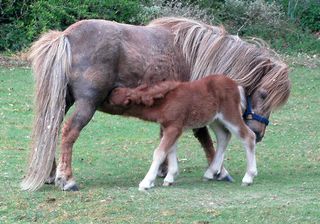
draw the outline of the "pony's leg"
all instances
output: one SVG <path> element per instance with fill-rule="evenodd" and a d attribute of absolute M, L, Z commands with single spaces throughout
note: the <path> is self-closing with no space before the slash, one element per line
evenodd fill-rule
<path fill-rule="evenodd" d="M 143 180 L 140 182 L 139 186 L 139 190 L 146 190 L 151 188 L 154 186 L 154 182 L 155 180 L 160 166 L 163 162 L 170 151 L 170 150 L 174 148 L 173 146 L 182 132 L 181 129 L 180 129 L 173 127 L 169 127 L 163 130 L 163 136 L 158 147 L 155 150 L 153 156 L 153 160 L 148 172 L 147 173 Z"/>
<path fill-rule="evenodd" d="M 213 160 L 215 156 L 215 151 L 212 140 L 210 136 L 209 131 L 207 127 L 203 127 L 198 129 L 193 129 L 193 133 L 194 135 L 200 143 L 205 153 L 208 163 L 209 166 Z"/>
<path fill-rule="evenodd" d="M 231 136 L 230 132 L 226 129 L 219 123 L 215 122 L 210 125 L 216 136 L 217 140 L 217 150 L 214 159 L 207 170 L 206 171 L 204 175 L 204 178 L 210 180 L 215 178 L 216 176 L 218 179 L 222 179 L 228 176 L 229 178 L 229 174 L 223 166 L 224 156 L 226 148 L 230 140 Z"/>
<path fill-rule="evenodd" d="M 169 186 L 173 184 L 174 182 L 175 177 L 178 175 L 178 164 L 176 152 L 177 150 L 177 143 L 175 143 L 170 150 L 168 156 L 167 155 L 168 165 L 168 172 L 164 180 L 163 185 L 164 186 Z"/>
<path fill-rule="evenodd" d="M 55 158 L 54 157 L 52 168 L 50 174 L 45 183 L 46 184 L 53 184 L 55 183 L 56 171 L 56 167 L 57 167 Z"/>
<path fill-rule="evenodd" d="M 56 173 L 56 169 L 57 167 L 56 162 L 56 158 L 54 158 L 52 168 L 50 174 L 45 183 L 48 184 L 53 184 L 55 183 Z M 67 113 L 70 108 L 74 103 L 74 101 L 73 97 L 70 93 L 70 91 L 67 92 L 66 101 L 66 105 L 65 114 L 67 114 Z"/>
<path fill-rule="evenodd" d="M 72 148 L 74 143 L 78 137 L 82 129 L 91 119 L 95 111 L 95 106 L 91 103 L 86 100 L 81 100 L 76 103 L 76 107 L 75 111 L 72 116 L 65 124 L 62 131 L 62 137 L 61 150 L 59 164 L 57 168 L 55 183 L 57 187 L 58 185 L 62 190 L 73 191 L 79 190 L 78 188 L 72 174 Z"/>

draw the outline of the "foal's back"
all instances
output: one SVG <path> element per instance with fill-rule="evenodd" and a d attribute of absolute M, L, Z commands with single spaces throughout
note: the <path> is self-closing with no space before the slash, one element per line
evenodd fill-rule
<path fill-rule="evenodd" d="M 165 108 L 169 108 L 178 112 L 175 119 L 180 120 L 184 120 L 184 128 L 195 128 L 202 127 L 210 123 L 220 114 L 224 116 L 229 116 L 226 114 L 235 113 L 231 116 L 240 116 L 241 113 L 240 108 L 240 93 L 237 84 L 231 79 L 221 75 L 212 75 L 205 78 L 191 82 L 184 82 L 172 91 L 167 94 L 166 99 Z"/>

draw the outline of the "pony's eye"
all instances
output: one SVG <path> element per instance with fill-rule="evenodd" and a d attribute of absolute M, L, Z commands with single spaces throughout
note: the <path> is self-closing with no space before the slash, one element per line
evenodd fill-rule
<path fill-rule="evenodd" d="M 260 96 L 262 99 L 266 99 L 268 94 L 267 93 L 266 91 L 262 91 L 260 92 Z"/>

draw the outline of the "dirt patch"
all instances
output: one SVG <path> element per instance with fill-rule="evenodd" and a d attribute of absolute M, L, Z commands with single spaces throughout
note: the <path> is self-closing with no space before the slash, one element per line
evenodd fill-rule
<path fill-rule="evenodd" d="M 16 67 L 29 67 L 29 63 L 22 57 L 24 56 L 8 56 L 0 55 L 0 66 L 9 68 Z"/>
<path fill-rule="evenodd" d="M 310 55 L 303 53 L 299 53 L 293 56 L 286 55 L 282 55 L 282 57 L 289 66 L 301 66 L 309 68 L 315 68 L 320 67 L 320 55 Z"/>

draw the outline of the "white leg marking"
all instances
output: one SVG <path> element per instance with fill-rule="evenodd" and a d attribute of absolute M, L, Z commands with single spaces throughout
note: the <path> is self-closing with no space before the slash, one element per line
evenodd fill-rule
<path fill-rule="evenodd" d="M 214 160 L 212 162 L 207 170 L 204 175 L 204 178 L 209 179 L 213 179 L 215 174 L 221 174 L 221 170 L 225 170 L 223 171 L 227 173 L 227 172 L 223 167 L 224 156 L 226 148 L 229 142 L 231 137 L 230 132 L 223 127 L 218 121 L 216 121 L 210 125 L 216 136 L 217 140 L 217 148 Z"/>
<path fill-rule="evenodd" d="M 244 144 L 246 150 L 247 164 L 247 170 L 245 175 L 242 180 L 243 185 L 247 186 L 248 185 L 252 184 L 253 182 L 254 177 L 257 176 L 257 170 L 255 154 L 255 146 L 254 133 L 251 133 L 252 136 L 245 140 L 244 140 L 243 144 Z"/>
<path fill-rule="evenodd" d="M 223 116 L 219 114 L 219 116 L 217 117 L 230 132 L 239 138 L 242 142 L 246 151 L 247 163 L 247 168 L 245 176 L 243 177 L 242 184 L 247 186 L 253 183 L 253 178 L 257 175 L 257 171 L 255 153 L 255 135 L 252 131 L 252 130 L 247 127 L 242 120 L 243 119 L 239 120 L 240 124 L 240 126 L 233 125 L 233 124 L 223 118 Z M 246 129 L 245 131 L 249 134 L 243 138 L 241 138 L 240 133 L 240 128 L 242 128 L 242 130 Z"/>
<path fill-rule="evenodd" d="M 170 151 L 167 158 L 168 158 L 168 172 L 164 180 L 163 186 L 169 186 L 173 184 L 174 180 L 178 173 L 178 165 L 176 153 L 177 148 L 177 144 L 174 144 L 170 150 Z"/>
<path fill-rule="evenodd" d="M 140 182 L 139 186 L 139 190 L 146 190 L 151 188 L 154 187 L 154 182 L 156 178 L 157 174 L 157 172 L 161 164 L 164 160 L 166 156 L 165 153 L 165 151 L 160 148 L 160 145 L 159 147 L 155 149 L 153 156 L 153 160 L 148 172 L 147 173 L 143 180 Z"/>

